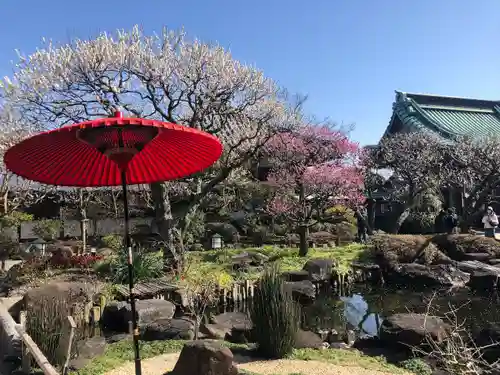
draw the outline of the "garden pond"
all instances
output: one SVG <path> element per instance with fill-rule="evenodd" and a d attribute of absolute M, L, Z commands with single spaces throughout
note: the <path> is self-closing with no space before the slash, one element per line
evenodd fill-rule
<path fill-rule="evenodd" d="M 334 329 L 341 333 L 347 330 L 354 330 L 361 337 L 373 337 L 377 336 L 379 328 L 385 318 L 396 313 L 429 313 L 440 317 L 452 319 L 450 312 L 454 311 L 459 322 L 464 322 L 465 326 L 471 331 L 483 328 L 486 324 L 499 321 L 500 300 L 493 297 L 487 297 L 476 294 L 467 289 L 429 290 L 425 291 L 399 288 L 357 286 L 346 296 L 336 296 L 324 293 L 317 298 L 315 302 L 302 308 L 303 319 L 302 324 L 304 329 L 315 331 Z M 249 308 L 235 306 L 234 311 L 244 311 Z"/>

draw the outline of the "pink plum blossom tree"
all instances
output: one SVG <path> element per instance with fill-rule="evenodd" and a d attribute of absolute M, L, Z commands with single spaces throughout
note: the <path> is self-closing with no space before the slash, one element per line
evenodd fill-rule
<path fill-rule="evenodd" d="M 300 239 L 300 246 L 299 253 L 303 256 L 307 255 L 308 249 L 307 239 L 309 228 L 320 222 L 335 219 L 328 212 L 328 208 L 341 204 L 350 207 L 355 206 L 363 201 L 363 169 L 361 165 L 362 152 L 358 144 L 351 141 L 346 133 L 329 126 L 315 126 L 310 125 L 301 127 L 298 131 L 284 133 L 274 136 L 266 146 L 266 151 L 271 162 L 272 168 L 268 181 L 276 187 L 276 194 L 270 202 L 268 209 L 272 213 L 280 216 L 295 227 Z"/>

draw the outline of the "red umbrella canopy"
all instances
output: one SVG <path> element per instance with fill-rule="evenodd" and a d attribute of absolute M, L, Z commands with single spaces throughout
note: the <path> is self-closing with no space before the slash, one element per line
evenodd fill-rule
<path fill-rule="evenodd" d="M 24 178 L 46 184 L 62 186 L 94 187 L 103 186 L 115 186 L 122 184 L 121 173 L 126 172 L 126 184 L 141 184 L 178 179 L 200 171 L 212 165 L 222 155 L 222 145 L 216 137 L 196 129 L 159 121 L 136 118 L 123 118 L 120 112 L 116 112 L 114 117 L 89 121 L 45 132 L 27 139 L 10 148 L 3 156 L 7 169 Z"/>

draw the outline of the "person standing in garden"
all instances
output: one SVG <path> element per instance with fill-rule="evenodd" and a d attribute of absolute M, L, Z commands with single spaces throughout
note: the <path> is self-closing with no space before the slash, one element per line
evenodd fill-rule
<path fill-rule="evenodd" d="M 366 208 L 363 206 L 356 210 L 356 213 L 358 233 L 357 238 L 358 236 L 358 241 L 362 243 L 366 243 L 368 238 L 367 237 L 367 232 L 368 228 L 367 225 L 368 217 Z"/>
<path fill-rule="evenodd" d="M 458 224 L 459 220 L 454 208 L 448 208 L 448 209 L 444 218 L 444 223 L 445 229 L 448 234 L 456 234 L 458 231 Z"/>
<path fill-rule="evenodd" d="M 496 214 L 491 206 L 488 206 L 486 211 L 482 219 L 482 222 L 484 226 L 485 236 L 486 237 L 496 238 L 495 237 L 495 230 L 499 224 L 498 216 Z"/>

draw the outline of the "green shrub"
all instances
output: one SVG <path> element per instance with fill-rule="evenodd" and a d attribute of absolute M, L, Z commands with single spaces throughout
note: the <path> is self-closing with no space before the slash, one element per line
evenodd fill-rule
<path fill-rule="evenodd" d="M 402 234 L 425 234 L 434 233 L 434 226 L 436 214 L 432 212 L 412 212 L 404 222 L 401 227 L 399 232 Z"/>
<path fill-rule="evenodd" d="M 101 241 L 105 247 L 109 248 L 113 250 L 118 251 L 123 247 L 123 236 L 118 234 L 109 234 L 101 238 Z"/>
<path fill-rule="evenodd" d="M 133 261 L 134 281 L 137 282 L 157 278 L 163 276 L 163 264 L 161 252 L 148 253 L 141 249 L 134 254 Z M 113 278 L 113 282 L 118 283 L 128 283 L 128 264 L 127 255 L 125 252 L 121 252 L 119 257 L 111 261 L 110 268 L 111 275 Z M 104 271 L 105 267 L 102 263 L 97 267 L 100 267 L 100 271 Z"/>
<path fill-rule="evenodd" d="M 432 375 L 433 371 L 431 367 L 425 362 L 421 359 L 417 358 L 413 358 L 400 362 L 399 366 L 417 375 Z"/>
<path fill-rule="evenodd" d="M 252 243 L 256 246 L 261 246 L 268 242 L 271 236 L 269 229 L 264 226 L 258 226 L 254 228 L 253 227 L 251 236 L 252 240 Z"/>
<path fill-rule="evenodd" d="M 22 212 L 17 211 L 13 211 L 8 214 L 1 217 L 0 220 L 0 226 L 5 227 L 19 226 L 22 222 L 31 221 L 33 220 L 33 215 Z"/>
<path fill-rule="evenodd" d="M 299 329 L 301 314 L 299 305 L 292 298 L 291 293 L 287 293 L 284 289 L 284 283 L 277 265 L 275 263 L 265 271 L 256 290 L 255 295 L 250 310 L 250 314 L 254 325 L 252 334 L 257 344 L 260 354 L 268 358 L 282 358 L 291 353 L 295 342 L 297 333 Z"/>
<path fill-rule="evenodd" d="M 33 229 L 33 233 L 39 237 L 47 241 L 53 240 L 59 237 L 61 226 L 61 221 L 57 220 L 49 219 L 43 219 L 35 222 Z"/>

